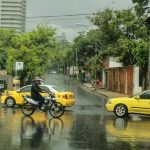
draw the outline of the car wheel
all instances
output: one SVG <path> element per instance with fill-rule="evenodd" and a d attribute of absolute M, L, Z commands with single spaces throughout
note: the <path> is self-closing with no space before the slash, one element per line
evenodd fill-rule
<path fill-rule="evenodd" d="M 115 115 L 118 117 L 124 117 L 128 115 L 128 110 L 126 106 L 122 104 L 118 104 L 120 105 L 116 105 L 114 111 Z"/>
<path fill-rule="evenodd" d="M 7 107 L 14 107 L 15 105 L 15 99 L 12 97 L 7 97 L 5 103 Z"/>

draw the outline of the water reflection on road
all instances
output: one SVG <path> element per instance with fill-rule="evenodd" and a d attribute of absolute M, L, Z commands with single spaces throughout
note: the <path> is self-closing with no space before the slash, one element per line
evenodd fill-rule
<path fill-rule="evenodd" d="M 20 108 L 11 108 L 1 107 L 0 112 L 0 147 L 4 150 L 57 150 L 98 150 L 146 150 L 150 149 L 150 134 L 149 130 L 150 124 L 150 116 L 132 115 L 128 118 L 116 118 L 113 113 L 109 113 L 106 111 L 104 106 L 105 100 L 83 89 L 78 87 L 74 82 L 69 79 L 64 81 L 62 76 L 60 82 L 58 76 L 53 77 L 47 77 L 47 80 L 53 79 L 52 81 L 62 88 L 73 91 L 76 97 L 76 105 L 70 108 L 66 108 L 64 115 L 59 119 L 53 118 L 47 113 L 42 113 L 37 111 L 30 117 L 25 117 L 21 112 Z"/>
<path fill-rule="evenodd" d="M 150 124 L 150 117 L 140 116 L 133 116 L 124 119 L 120 118 L 116 118 L 113 116 L 107 115 L 101 120 L 102 115 L 94 114 L 96 115 L 82 114 L 74 115 L 73 111 L 66 111 L 63 117 L 59 118 L 61 119 L 51 118 L 48 113 L 35 112 L 31 117 L 27 117 L 23 116 L 19 108 L 15 108 L 13 109 L 2 107 L 0 114 L 0 137 L 1 139 L 0 146 L 10 150 L 17 150 L 21 149 L 25 150 L 36 149 L 42 149 L 46 150 L 51 149 L 58 150 L 64 148 L 67 150 L 82 149 L 86 149 L 90 150 L 96 149 L 109 150 L 114 149 L 118 150 L 121 149 L 125 150 L 130 149 L 150 149 L 150 143 L 149 145 L 150 138 L 150 134 L 149 130 Z"/>
<path fill-rule="evenodd" d="M 105 125 L 107 136 L 108 141 L 110 141 L 110 143 L 119 143 L 123 142 L 127 144 L 128 142 L 128 146 L 131 150 L 131 148 L 137 149 L 141 149 L 141 150 L 145 149 L 146 150 L 150 149 L 150 143 L 149 145 L 150 139 L 150 134 L 149 130 L 150 124 L 150 117 L 148 116 L 134 115 L 130 115 L 130 117 L 126 118 L 110 118 L 105 121 Z"/>
<path fill-rule="evenodd" d="M 20 109 L 16 108 L 12 109 L 12 108 L 1 107 L 0 118 L 0 137 L 1 139 L 0 146 L 10 150 L 13 149 L 17 150 L 21 149 L 25 150 L 36 149 L 42 149 L 46 150 L 51 148 L 52 147 L 58 149 L 59 145 L 61 145 L 60 148 L 62 147 L 61 142 L 64 142 L 64 139 L 62 140 L 71 128 L 72 127 L 73 119 L 74 119 L 73 114 L 71 111 L 65 112 L 64 116 L 58 119 L 56 118 L 51 118 L 48 113 L 35 112 L 32 116 L 28 117 L 29 116 L 23 116 Z M 65 146 L 65 143 L 62 145 Z"/>

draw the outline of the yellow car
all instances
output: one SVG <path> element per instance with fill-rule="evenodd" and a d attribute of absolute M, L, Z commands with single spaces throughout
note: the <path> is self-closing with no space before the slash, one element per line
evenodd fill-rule
<path fill-rule="evenodd" d="M 31 87 L 31 85 L 26 85 L 28 86 L 25 86 L 15 91 L 4 91 L 2 94 L 1 99 L 1 103 L 6 105 L 8 107 L 14 107 L 16 105 L 22 105 L 24 101 L 23 96 L 24 95 L 30 95 Z M 57 99 L 57 101 L 61 103 L 64 107 L 69 107 L 75 104 L 74 93 L 70 92 L 65 92 L 58 90 L 56 86 L 48 85 L 40 85 L 41 89 L 44 91 L 53 93 Z M 44 96 L 48 96 L 48 94 L 46 93 L 41 93 L 43 97 Z"/>
<path fill-rule="evenodd" d="M 17 76 L 13 78 L 13 86 L 20 85 L 20 81 L 19 76 L 18 78 Z"/>
<path fill-rule="evenodd" d="M 129 97 L 122 97 L 109 99 L 106 104 L 106 109 L 109 111 L 114 112 L 117 117 L 123 117 L 127 116 L 127 115 L 132 113 L 141 114 L 150 114 L 150 90 L 146 90 L 148 91 L 143 91 L 142 93 L 135 95 L 137 96 Z"/>

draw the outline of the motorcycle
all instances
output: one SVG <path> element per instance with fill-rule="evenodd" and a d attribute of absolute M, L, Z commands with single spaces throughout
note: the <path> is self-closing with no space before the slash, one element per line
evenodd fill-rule
<path fill-rule="evenodd" d="M 55 118 L 57 118 L 61 117 L 64 113 L 64 108 L 62 104 L 58 102 L 57 102 L 55 98 L 50 96 L 46 96 L 48 97 L 45 97 L 44 103 L 42 104 L 41 108 L 43 112 L 46 112 L 48 110 L 51 116 Z M 29 116 L 33 114 L 36 111 L 34 110 L 39 110 L 39 101 L 37 101 L 33 100 L 30 96 L 23 96 L 24 100 L 24 103 L 21 108 L 22 112 L 25 116 Z"/>

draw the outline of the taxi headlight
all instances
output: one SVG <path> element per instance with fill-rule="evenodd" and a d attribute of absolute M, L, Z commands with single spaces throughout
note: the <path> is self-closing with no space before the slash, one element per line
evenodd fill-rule
<path fill-rule="evenodd" d="M 9 96 L 12 94 L 10 92 L 6 92 L 5 94 L 4 92 L 4 95 Z"/>
<path fill-rule="evenodd" d="M 107 104 L 112 104 L 112 102 L 113 101 L 109 100 L 108 99 Z"/>

